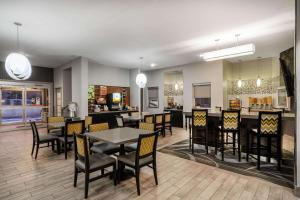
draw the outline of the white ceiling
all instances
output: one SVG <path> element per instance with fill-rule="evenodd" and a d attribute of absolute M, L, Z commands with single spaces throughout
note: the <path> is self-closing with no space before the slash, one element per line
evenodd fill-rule
<path fill-rule="evenodd" d="M 87 1 L 81 0 L 28 0 L 24 1 L 16 0 L 1 0 L 0 5 L 0 60 L 4 60 L 8 53 L 16 50 L 16 29 L 12 22 L 17 21 L 23 23 L 20 33 L 22 51 L 26 53 L 33 65 L 56 67 L 65 63 L 77 56 L 84 56 L 104 65 L 131 68 L 139 67 L 139 57 L 143 55 L 147 69 L 151 62 L 157 63 L 159 68 L 195 62 L 200 61 L 199 54 L 207 51 L 216 49 L 215 39 L 220 39 L 219 48 L 227 47 L 235 45 L 235 34 L 241 34 L 238 43 L 242 44 L 250 42 L 256 45 L 256 54 L 252 56 L 242 57 L 242 59 L 251 59 L 259 56 L 264 57 L 278 56 L 279 52 L 293 46 L 295 24 L 294 11 L 294 0 L 177 0 L 91 0 Z"/>

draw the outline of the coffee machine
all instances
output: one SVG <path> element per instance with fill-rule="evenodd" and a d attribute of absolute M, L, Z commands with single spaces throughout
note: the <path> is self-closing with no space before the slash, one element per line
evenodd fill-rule
<path fill-rule="evenodd" d="M 107 101 L 107 105 L 109 109 L 110 110 L 112 111 L 116 110 L 120 110 L 121 104 L 121 93 L 110 93 L 112 94 L 108 94 Z"/>

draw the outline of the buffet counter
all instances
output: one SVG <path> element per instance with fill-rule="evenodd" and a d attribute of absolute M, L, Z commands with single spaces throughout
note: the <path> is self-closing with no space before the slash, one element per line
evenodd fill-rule
<path fill-rule="evenodd" d="M 128 113 L 130 116 L 132 112 L 139 112 L 136 110 L 122 110 L 118 111 L 108 111 L 92 112 L 88 115 L 92 117 L 92 123 L 101 123 L 108 122 L 111 129 L 117 127 L 117 123 L 115 117 L 117 115 L 119 115 L 124 113 Z"/>

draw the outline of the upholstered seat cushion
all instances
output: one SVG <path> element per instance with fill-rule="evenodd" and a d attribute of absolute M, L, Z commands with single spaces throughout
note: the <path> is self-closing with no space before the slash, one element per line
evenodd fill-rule
<path fill-rule="evenodd" d="M 58 139 L 56 136 L 50 135 L 41 135 L 39 136 L 40 142 L 45 142 L 52 141 Z"/>
<path fill-rule="evenodd" d="M 136 152 L 132 152 L 125 155 L 122 155 L 118 157 L 118 160 L 126 164 L 131 166 L 135 166 L 135 164 Z M 152 154 L 151 156 L 149 156 L 145 158 L 143 158 L 139 160 L 139 164 L 140 166 L 146 164 L 151 163 L 153 160 Z"/>
<path fill-rule="evenodd" d="M 119 152 L 120 150 L 119 146 L 112 143 L 108 143 L 104 142 L 99 144 L 95 144 L 91 147 L 91 151 L 98 153 L 112 154 L 115 153 Z"/>
<path fill-rule="evenodd" d="M 74 138 L 72 137 L 67 137 L 67 142 L 69 143 L 73 143 L 74 142 Z M 65 140 L 66 139 L 62 136 L 63 137 L 58 137 L 58 139 L 59 141 L 64 142 Z"/>
<path fill-rule="evenodd" d="M 114 164 L 115 163 L 115 159 L 105 154 L 100 153 L 96 153 L 89 156 L 90 171 L 91 170 L 96 169 L 110 164 Z M 82 168 L 80 169 L 85 169 L 85 161 L 80 159 L 77 159 L 75 163 L 77 167 Z"/>
<path fill-rule="evenodd" d="M 136 151 L 137 149 L 137 143 L 131 143 L 133 144 L 129 144 L 125 145 L 125 150 L 131 152 L 132 151 Z"/>
<path fill-rule="evenodd" d="M 168 123 L 164 123 L 166 124 L 164 125 L 168 127 L 172 125 L 171 124 L 170 122 L 166 122 Z"/>
<path fill-rule="evenodd" d="M 63 134 L 62 135 L 62 130 L 60 129 L 56 129 L 58 130 L 53 130 L 49 132 L 50 135 L 57 136 L 62 136 Z"/>

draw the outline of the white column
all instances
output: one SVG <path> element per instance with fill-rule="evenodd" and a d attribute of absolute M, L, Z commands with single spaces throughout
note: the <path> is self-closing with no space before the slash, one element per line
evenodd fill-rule
<path fill-rule="evenodd" d="M 300 11 L 300 0 L 296 0 L 296 21 L 295 42 L 295 72 L 296 70 L 295 77 L 295 85 L 296 97 L 295 95 L 296 104 L 295 102 L 296 108 L 296 124 L 295 143 L 295 159 L 296 157 L 295 164 L 295 175 L 296 173 L 295 179 L 296 177 L 295 184 L 295 194 L 300 197 Z"/>

